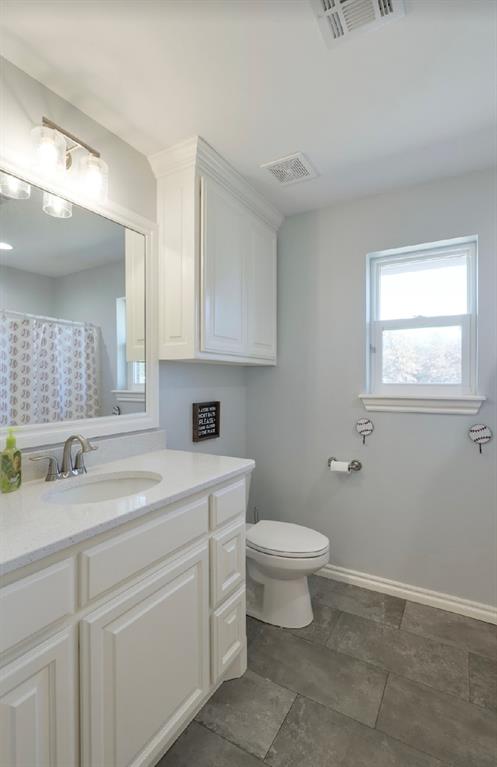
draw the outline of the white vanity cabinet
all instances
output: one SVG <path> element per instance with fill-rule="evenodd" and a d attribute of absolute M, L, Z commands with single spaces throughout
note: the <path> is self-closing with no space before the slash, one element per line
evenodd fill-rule
<path fill-rule="evenodd" d="M 77 645 L 75 628 L 69 628 L 55 634 L 48 640 L 40 643 L 0 669 L 0 766 L 5 767 L 72 767 L 78 764 L 77 743 Z"/>
<path fill-rule="evenodd" d="M 0 627 L 5 627 L 15 613 L 16 629 L 0 630 L 3 642 L 0 658 L 0 767 L 153 767 L 222 681 L 242 675 L 246 668 L 245 603 L 245 539 L 246 473 L 242 473 L 89 539 L 10 574 L 0 587 Z"/>
<path fill-rule="evenodd" d="M 158 287 L 159 295 L 159 358 L 168 360 L 177 359 L 229 362 L 235 364 L 276 364 L 276 240 L 282 216 L 268 203 L 202 139 L 196 138 L 166 150 L 150 158 L 158 183 L 159 261 Z"/>
<path fill-rule="evenodd" d="M 91 613 L 81 622 L 82 696 L 82 765 L 113 765 L 123 767 L 132 764 L 146 764 L 149 756 L 195 712 L 199 702 L 207 695 L 210 683 L 209 672 L 208 551 L 207 544 L 203 543 L 169 565 L 163 567 L 102 607 Z"/>

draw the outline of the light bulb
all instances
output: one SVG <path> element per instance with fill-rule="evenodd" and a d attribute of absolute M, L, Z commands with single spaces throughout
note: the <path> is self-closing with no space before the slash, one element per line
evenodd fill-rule
<path fill-rule="evenodd" d="M 29 199 L 31 192 L 31 188 L 28 183 L 12 175 L 2 172 L 0 175 L 0 192 L 3 196 L 15 199 Z"/>
<path fill-rule="evenodd" d="M 0 242 L 0 250 L 7 251 L 13 250 L 13 246 L 8 243 L 4 242 Z"/>
<path fill-rule="evenodd" d="M 34 164 L 36 169 L 45 176 L 51 177 L 55 175 L 64 173 L 66 169 L 66 141 L 63 135 L 56 130 L 45 126 L 37 126 L 31 132 L 33 141 L 34 155 Z"/>
<path fill-rule="evenodd" d="M 56 218 L 68 218 L 72 216 L 72 203 L 62 198 L 44 191 L 43 196 L 43 211 L 49 215 Z"/>
<path fill-rule="evenodd" d="M 87 198 L 95 200 L 103 201 L 107 198 L 108 178 L 108 166 L 101 158 L 91 154 L 82 157 L 80 161 L 81 186 L 82 192 Z"/>

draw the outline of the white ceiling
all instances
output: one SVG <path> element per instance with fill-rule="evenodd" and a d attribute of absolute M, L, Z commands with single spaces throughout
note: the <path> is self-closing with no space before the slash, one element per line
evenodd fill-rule
<path fill-rule="evenodd" d="M 124 269 L 124 227 L 112 221 L 73 204 L 72 217 L 65 219 L 53 218 L 42 211 L 42 191 L 32 186 L 30 199 L 16 200 L 0 196 L 0 229 L 2 241 L 12 245 L 13 250 L 0 252 L 0 284 L 1 280 L 1 266 L 6 266 L 50 277 L 60 277 L 113 262 L 121 262 Z"/>
<path fill-rule="evenodd" d="M 147 155 L 195 134 L 201 135 L 286 214 L 400 185 L 486 166 L 496 161 L 496 0 L 406 0 L 407 16 L 376 31 L 345 40 L 332 51 L 325 46 L 308 0 L 3 0 L 0 24 L 2 50 L 6 57 Z M 320 178 L 284 188 L 258 165 L 297 151 L 304 151 L 320 174 Z"/>

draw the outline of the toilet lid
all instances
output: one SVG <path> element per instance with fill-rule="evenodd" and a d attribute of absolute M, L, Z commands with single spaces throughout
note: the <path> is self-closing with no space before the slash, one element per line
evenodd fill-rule
<path fill-rule="evenodd" d="M 305 557 L 318 556 L 329 549 L 329 541 L 327 537 L 318 532 L 300 525 L 276 521 L 263 520 L 252 526 L 246 531 L 246 540 L 249 547 L 265 553 L 291 557 Z"/>

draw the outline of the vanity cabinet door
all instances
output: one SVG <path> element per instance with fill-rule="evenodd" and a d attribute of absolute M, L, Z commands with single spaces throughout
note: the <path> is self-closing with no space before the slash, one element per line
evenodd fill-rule
<path fill-rule="evenodd" d="M 208 582 L 208 544 L 203 543 L 160 569 L 85 618 L 81 625 L 82 745 L 82 764 L 88 767 L 99 765 L 114 767 L 149 765 L 175 736 L 182 724 L 190 717 L 209 687 Z"/>
<path fill-rule="evenodd" d="M 75 767 L 78 763 L 76 725 L 77 713 L 76 670 L 76 648 L 75 633 L 72 629 L 59 633 L 0 670 L 0 766 L 5 767 Z"/>

